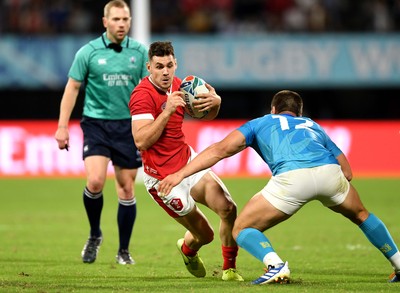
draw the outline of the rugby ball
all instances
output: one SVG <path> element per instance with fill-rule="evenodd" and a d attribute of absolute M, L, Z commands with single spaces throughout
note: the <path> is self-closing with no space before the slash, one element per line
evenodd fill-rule
<path fill-rule="evenodd" d="M 202 79 L 198 77 L 193 75 L 189 75 L 183 79 L 180 86 L 180 90 L 184 93 L 184 99 L 186 104 L 185 109 L 186 113 L 193 118 L 201 119 L 207 115 L 209 111 L 200 112 L 195 108 L 193 106 L 193 101 L 199 98 L 196 97 L 198 94 L 210 92 L 209 91 L 206 86 L 206 82 Z"/>

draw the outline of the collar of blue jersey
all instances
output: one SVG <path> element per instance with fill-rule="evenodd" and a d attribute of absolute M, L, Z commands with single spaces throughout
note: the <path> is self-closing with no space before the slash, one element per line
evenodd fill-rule
<path fill-rule="evenodd" d="M 113 49 L 115 52 L 120 53 L 124 47 L 128 48 L 129 44 L 129 38 L 126 36 L 122 42 L 121 44 L 114 43 L 110 41 L 107 37 L 106 32 L 102 34 L 102 40 L 104 44 L 105 47 L 108 48 Z"/>

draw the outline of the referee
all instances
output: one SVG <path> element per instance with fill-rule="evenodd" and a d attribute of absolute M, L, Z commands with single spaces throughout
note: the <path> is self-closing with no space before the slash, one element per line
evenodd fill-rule
<path fill-rule="evenodd" d="M 83 46 L 76 54 L 68 75 L 68 79 L 61 102 L 58 126 L 55 136 L 59 148 L 68 150 L 70 146 L 68 124 L 82 84 L 85 88 L 85 94 L 81 125 L 84 140 L 83 147 L 83 157 L 87 181 L 83 191 L 83 201 L 90 226 L 89 238 L 85 244 L 81 254 L 83 263 L 94 263 L 103 238 L 100 222 L 103 205 L 103 190 L 107 177 L 107 171 L 110 160 L 113 165 L 115 173 L 115 185 L 119 203 L 118 206 L 117 219 L 119 234 L 119 246 L 116 258 L 119 264 L 135 264 L 130 254 L 129 249 L 130 240 L 136 216 L 136 201 L 134 191 L 134 184 L 138 169 L 142 164 L 141 158 L 135 146 L 131 131 L 131 122 L 128 104 L 132 90 L 147 73 L 146 65 L 147 59 L 147 48 L 142 44 L 127 36 L 131 22 L 131 13 L 127 3 L 122 0 L 114 0 L 107 3 L 104 8 L 103 24 L 106 30 L 102 35 Z"/>

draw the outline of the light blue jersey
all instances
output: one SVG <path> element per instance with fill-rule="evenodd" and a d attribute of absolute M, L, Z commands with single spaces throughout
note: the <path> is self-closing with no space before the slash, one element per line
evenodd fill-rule
<path fill-rule="evenodd" d="M 342 152 L 328 136 L 319 124 L 308 118 L 304 117 L 295 117 L 288 115 L 269 114 L 265 116 L 249 121 L 237 129 L 245 136 L 246 141 L 246 145 L 252 147 L 262 158 L 268 165 L 274 175 L 293 170 L 304 168 L 309 168 L 329 164 L 338 164 L 336 157 L 342 153 Z"/>

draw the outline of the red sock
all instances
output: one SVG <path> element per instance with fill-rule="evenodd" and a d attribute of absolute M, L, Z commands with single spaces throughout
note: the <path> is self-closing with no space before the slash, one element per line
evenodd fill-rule
<path fill-rule="evenodd" d="M 222 246 L 222 253 L 224 262 L 223 265 L 223 270 L 225 270 L 231 268 L 236 268 L 236 258 L 238 254 L 238 250 L 239 248 L 238 246 L 230 247 Z"/>
<path fill-rule="evenodd" d="M 184 242 L 181 249 L 183 253 L 187 256 L 190 256 L 191 257 L 196 255 L 198 251 L 199 250 L 194 250 L 188 247 L 185 242 Z"/>

